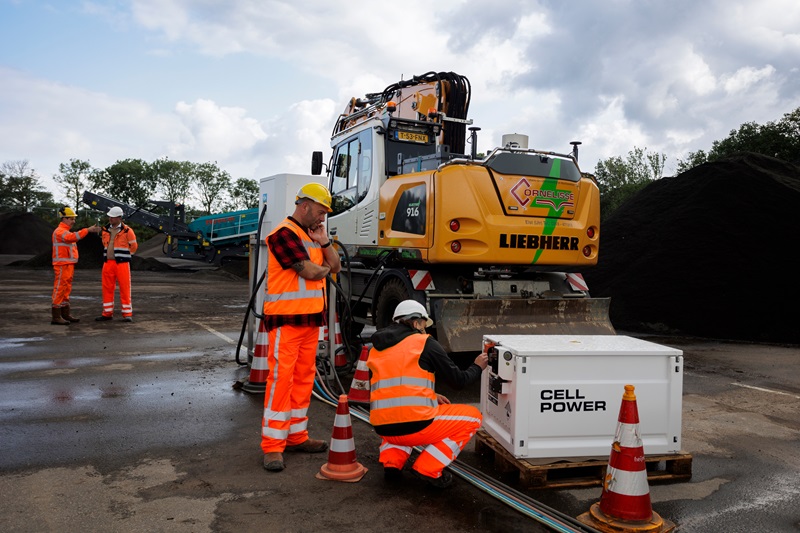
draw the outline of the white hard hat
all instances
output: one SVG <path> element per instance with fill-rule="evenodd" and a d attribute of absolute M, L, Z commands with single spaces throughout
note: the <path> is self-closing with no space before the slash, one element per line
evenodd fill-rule
<path fill-rule="evenodd" d="M 425 308 L 422 304 L 414 300 L 408 299 L 399 303 L 394 311 L 393 320 L 396 321 L 403 319 L 423 318 L 426 319 L 426 327 L 429 327 L 433 325 L 433 321 L 429 317 Z"/>
<path fill-rule="evenodd" d="M 123 210 L 119 207 L 115 206 L 110 209 L 107 214 L 110 217 L 121 217 L 124 215 Z"/>

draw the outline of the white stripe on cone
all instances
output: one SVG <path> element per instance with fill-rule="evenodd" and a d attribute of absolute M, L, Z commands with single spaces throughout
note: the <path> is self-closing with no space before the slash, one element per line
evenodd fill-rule
<path fill-rule="evenodd" d="M 609 466 L 607 469 L 607 475 L 608 483 L 607 490 L 623 496 L 643 496 L 649 494 L 649 487 L 646 475 L 646 471 L 641 471 L 631 472 L 619 469 Z"/>

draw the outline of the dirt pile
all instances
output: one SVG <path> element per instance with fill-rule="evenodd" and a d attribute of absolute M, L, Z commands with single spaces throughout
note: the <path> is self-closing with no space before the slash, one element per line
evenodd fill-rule
<path fill-rule="evenodd" d="M 584 274 L 594 297 L 611 297 L 611 319 L 616 328 L 637 331 L 676 331 L 699 336 L 758 341 L 800 343 L 800 330 L 794 320 L 794 310 L 800 291 L 793 278 L 799 267 L 791 231 L 796 225 L 800 196 L 800 166 L 754 154 L 741 154 L 722 161 L 702 165 L 673 178 L 664 178 L 653 183 L 623 205 L 603 224 L 599 265 Z"/>
<path fill-rule="evenodd" d="M 34 214 L 21 212 L 0 213 L 0 234 L 2 238 L 0 242 L 0 254 L 19 255 L 31 255 L 46 252 L 51 259 L 51 243 L 52 233 L 56 228 Z"/>
<path fill-rule="evenodd" d="M 100 237 L 91 233 L 78 242 L 79 260 L 75 269 L 101 269 L 104 261 L 104 250 Z M 131 259 L 131 269 L 135 271 L 165 271 L 174 270 L 170 266 L 155 259 L 156 254 L 147 254 L 143 257 L 137 253 Z M 51 267 L 52 263 L 51 246 L 48 236 L 46 251 L 39 253 L 34 257 L 26 261 L 15 263 L 15 266 L 21 266 L 37 268 Z M 158 241 L 158 246 L 160 251 L 160 243 L 164 240 L 164 235 L 158 235 L 149 240 Z M 145 249 L 154 248 L 157 245 L 147 245 Z M 30 251 L 17 253 L 31 254 Z M 162 256 L 159 252 L 158 256 Z"/>

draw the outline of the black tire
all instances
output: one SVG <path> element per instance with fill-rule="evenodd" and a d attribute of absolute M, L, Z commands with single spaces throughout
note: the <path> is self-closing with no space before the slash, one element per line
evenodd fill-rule
<path fill-rule="evenodd" d="M 394 311 L 398 304 L 402 301 L 410 298 L 406 285 L 399 279 L 389 279 L 382 288 L 379 294 L 376 306 L 376 328 L 380 329 L 392 323 L 392 319 Z"/>

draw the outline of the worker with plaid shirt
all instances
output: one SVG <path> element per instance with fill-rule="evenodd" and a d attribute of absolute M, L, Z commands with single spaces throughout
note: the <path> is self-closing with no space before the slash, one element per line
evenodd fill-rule
<path fill-rule="evenodd" d="M 275 228 L 267 237 L 268 254 L 266 295 L 264 305 L 264 328 L 268 334 L 267 356 L 269 371 L 266 383 L 264 411 L 262 422 L 261 448 L 264 454 L 263 466 L 266 470 L 276 472 L 285 469 L 283 451 L 318 453 L 328 450 L 326 441 L 309 438 L 307 428 L 308 421 L 307 414 L 314 380 L 319 328 L 324 322 L 325 294 L 325 278 L 330 273 L 338 273 L 341 267 L 338 254 L 332 246 L 324 224 L 327 214 L 331 212 L 331 196 L 326 187 L 316 183 L 311 183 L 302 187 L 297 193 L 294 213 Z"/>

